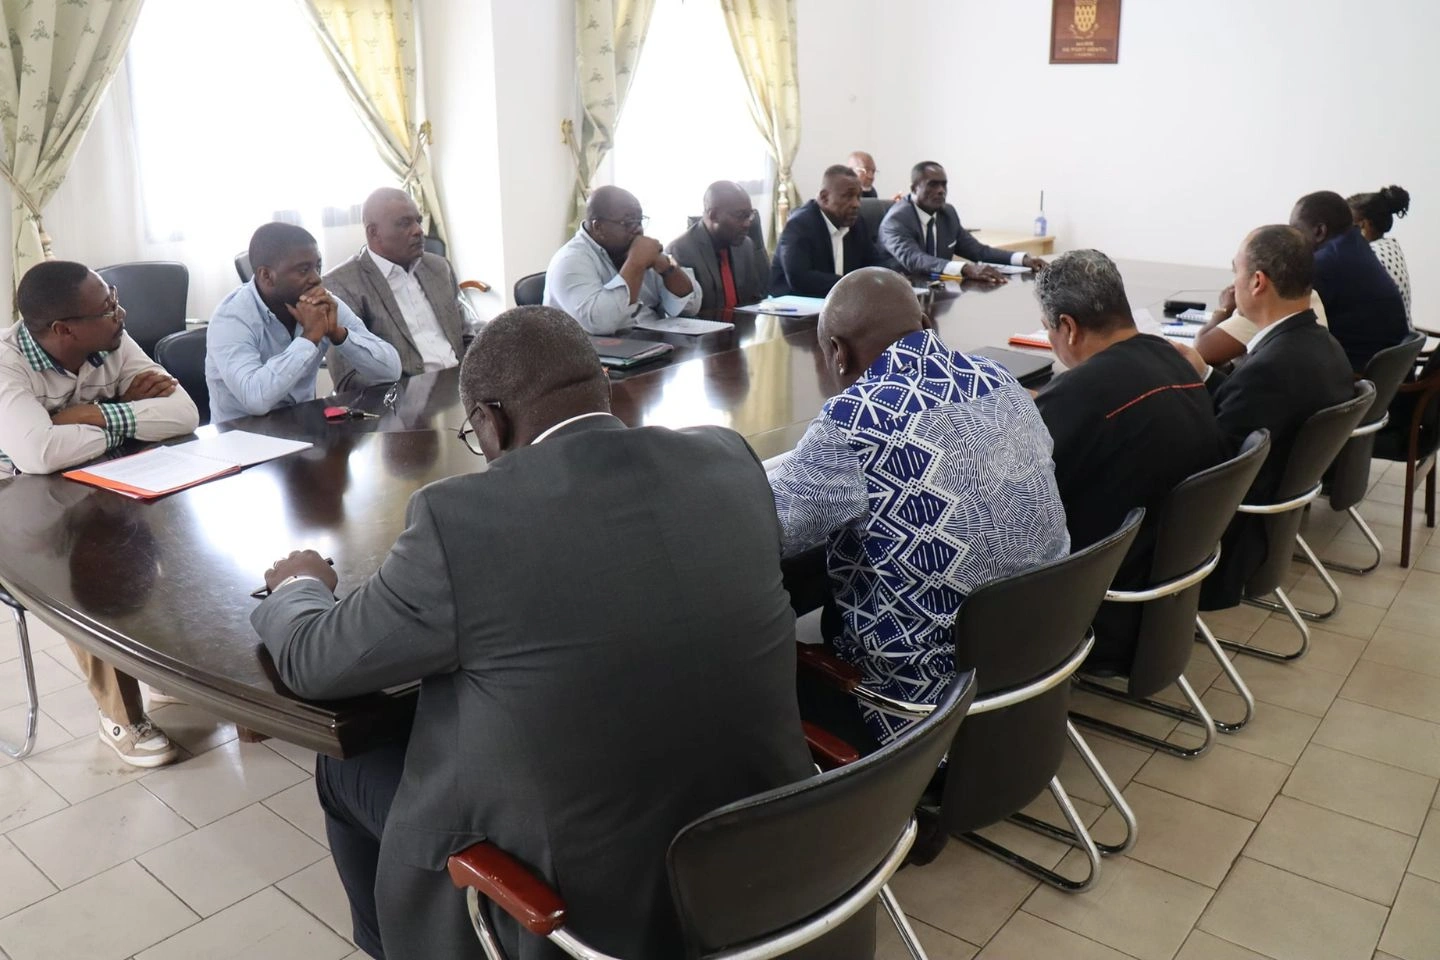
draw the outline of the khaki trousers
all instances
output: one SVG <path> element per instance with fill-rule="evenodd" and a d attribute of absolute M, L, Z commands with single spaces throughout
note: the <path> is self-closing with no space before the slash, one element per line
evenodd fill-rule
<path fill-rule="evenodd" d="M 105 716 L 118 723 L 130 725 L 140 722 L 144 715 L 143 702 L 138 682 L 106 662 L 92 655 L 77 645 L 68 644 L 85 676 L 89 690 Z"/>

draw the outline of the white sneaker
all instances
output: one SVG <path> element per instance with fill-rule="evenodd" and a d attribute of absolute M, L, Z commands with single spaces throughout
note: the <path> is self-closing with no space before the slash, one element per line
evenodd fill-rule
<path fill-rule="evenodd" d="M 179 752 L 163 731 L 156 727 L 147 716 L 143 716 L 139 723 L 127 726 L 111 720 L 99 713 L 99 729 L 100 739 L 114 750 L 123 762 L 137 767 L 148 768 L 166 765 L 177 759 Z"/>

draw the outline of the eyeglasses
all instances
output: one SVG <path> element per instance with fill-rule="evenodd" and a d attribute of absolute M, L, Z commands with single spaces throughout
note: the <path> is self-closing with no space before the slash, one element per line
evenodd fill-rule
<path fill-rule="evenodd" d="M 592 221 L 615 223 L 631 231 L 639 229 L 643 229 L 650 218 L 643 215 L 641 216 L 632 218 L 618 219 L 602 217 L 591 217 Z"/>
<path fill-rule="evenodd" d="M 726 216 L 738 222 L 748 222 L 759 216 L 759 212 L 754 208 L 743 211 L 736 211 L 727 213 Z"/>
<path fill-rule="evenodd" d="M 120 303 L 118 297 L 118 288 L 114 285 L 109 285 L 109 298 L 107 302 L 111 305 L 104 312 L 88 315 L 61 318 L 51 321 L 51 325 L 59 323 L 69 323 L 80 322 L 97 319 L 109 319 L 113 321 L 120 309 Z"/>
<path fill-rule="evenodd" d="M 465 424 L 457 432 L 457 437 L 473 455 L 484 456 L 484 451 L 479 447 L 478 438 L 470 421 L 473 417 L 476 410 L 483 406 L 489 406 L 498 410 L 503 408 L 501 401 L 480 401 L 468 411 Z"/>

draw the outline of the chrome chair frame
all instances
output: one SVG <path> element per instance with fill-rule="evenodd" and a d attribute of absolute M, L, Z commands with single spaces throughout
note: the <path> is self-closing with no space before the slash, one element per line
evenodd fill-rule
<path fill-rule="evenodd" d="M 1289 662 L 1303 657 L 1310 647 L 1310 634 L 1305 620 L 1323 621 L 1333 616 L 1341 607 L 1341 591 L 1303 536 L 1297 533 L 1295 537 L 1296 543 L 1317 572 L 1334 599 L 1330 610 L 1320 613 L 1296 608 L 1284 589 L 1277 586 L 1273 592 L 1279 601 L 1246 597 L 1243 602 L 1256 607 L 1285 613 L 1300 634 L 1300 647 L 1288 653 L 1279 653 L 1250 645 L 1222 639 L 1218 641 L 1223 648 L 1278 662 Z M 1274 515 L 1300 509 L 1315 500 L 1321 492 L 1321 483 L 1316 483 L 1312 488 L 1299 496 L 1279 503 L 1261 505 L 1241 504 L 1237 513 L 1259 515 Z"/>
<path fill-rule="evenodd" d="M 33 751 L 36 742 L 38 719 L 38 700 L 33 659 L 28 633 L 24 607 L 7 589 L 0 585 L 0 603 L 10 608 L 16 629 L 22 670 L 27 692 L 27 709 L 23 739 L 18 746 L 7 740 L 0 740 L 0 751 L 13 759 L 23 759 Z"/>
<path fill-rule="evenodd" d="M 1374 560 L 1367 566 L 1359 566 L 1324 560 L 1319 561 L 1325 569 L 1358 575 L 1366 575 L 1377 569 L 1383 560 L 1383 546 L 1374 532 L 1358 511 L 1357 506 L 1350 506 L 1346 511 L 1350 518 L 1355 523 L 1374 553 Z M 1376 433 L 1388 425 L 1390 417 L 1387 411 L 1379 421 L 1356 428 L 1350 435 L 1352 439 Z M 1312 558 L 1298 552 L 1293 559 L 1312 562 Z M 1301 611 L 1302 616 L 1306 616 L 1306 611 Z"/>

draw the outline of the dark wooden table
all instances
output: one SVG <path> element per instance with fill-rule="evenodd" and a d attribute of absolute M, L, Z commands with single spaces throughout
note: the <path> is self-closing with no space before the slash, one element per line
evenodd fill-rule
<path fill-rule="evenodd" d="M 291 549 L 310 546 L 335 559 L 342 595 L 373 573 L 402 529 L 408 496 L 428 482 L 485 467 L 454 435 L 462 423 L 455 369 L 406 379 L 394 392 L 381 386 L 342 396 L 344 402 L 380 414 L 379 419 L 327 423 L 319 401 L 201 431 L 236 428 L 310 441 L 314 448 L 145 504 L 57 477 L 24 476 L 0 482 L 0 580 L 39 618 L 75 642 L 140 679 L 245 727 L 336 756 L 354 755 L 384 738 L 411 707 L 412 690 L 401 690 L 338 702 L 304 702 L 285 689 L 247 621 L 264 568 Z M 724 425 L 742 433 L 764 459 L 791 449 L 824 401 L 814 321 L 737 314 L 735 330 L 687 340 L 665 364 L 615 379 L 612 390 L 614 412 L 630 425 Z M 1041 326 L 1030 280 L 1016 280 L 1000 288 L 953 287 L 937 295 L 931 311 L 941 338 L 957 349 L 1004 345 L 1009 335 Z M 1160 301 L 1179 292 L 1211 297 L 1229 279 L 1228 271 L 1128 262 L 1122 265 L 1132 303 L 1150 305 L 1158 318 Z"/>

